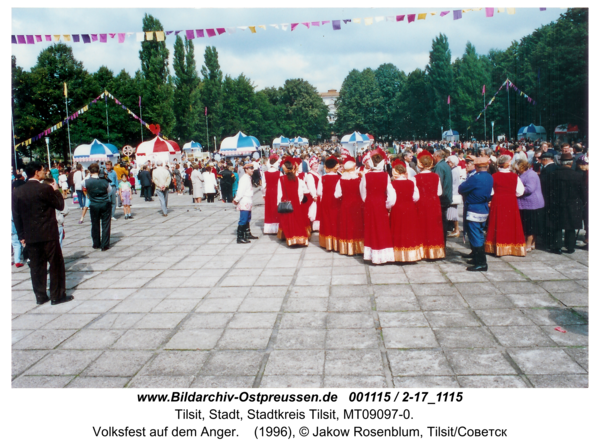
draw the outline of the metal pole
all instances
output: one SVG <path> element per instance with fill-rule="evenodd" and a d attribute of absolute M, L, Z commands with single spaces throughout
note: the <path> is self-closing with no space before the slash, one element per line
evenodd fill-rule
<path fill-rule="evenodd" d="M 492 128 L 492 145 L 494 142 L 494 121 L 491 122 Z"/>
<path fill-rule="evenodd" d="M 108 107 L 107 98 L 105 95 L 106 116 L 107 130 L 107 138 L 108 144 L 110 141 L 109 127 L 108 116 Z"/>
<path fill-rule="evenodd" d="M 207 140 L 207 151 L 210 152 L 210 145 L 208 129 L 208 126 L 207 113 L 205 109 L 206 126 Z"/>
<path fill-rule="evenodd" d="M 483 102 L 484 108 L 484 131 L 485 141 L 487 141 L 487 128 L 486 111 L 486 107 L 485 94 L 485 90 L 484 91 L 484 104 Z M 485 85 L 484 88 L 485 89 Z"/>
<path fill-rule="evenodd" d="M 215 152 L 217 151 L 216 136 L 212 136 L 214 137 L 214 148 Z"/>
<path fill-rule="evenodd" d="M 143 142 L 143 123 L 142 114 L 141 99 L 141 95 L 139 99 L 140 117 L 140 124 L 141 138 L 141 142 Z"/>
<path fill-rule="evenodd" d="M 48 168 L 49 170 L 53 167 L 51 167 L 51 163 L 49 149 L 49 139 L 47 136 L 45 139 L 47 148 L 48 164 Z"/>
<path fill-rule="evenodd" d="M 73 163 L 73 159 L 71 151 L 70 132 L 69 117 L 68 108 L 67 97 L 65 97 L 65 102 L 67 118 L 66 119 L 67 121 L 68 137 L 69 151 L 71 165 Z"/>
<path fill-rule="evenodd" d="M 508 113 L 508 118 L 509 142 L 511 138 L 510 114 L 510 101 L 509 99 L 510 95 L 510 91 L 508 83 L 508 78 L 507 80 L 507 95 Z"/>
<path fill-rule="evenodd" d="M 11 121 L 13 137 L 13 147 L 14 151 L 15 167 L 15 176 L 17 171 L 18 168 L 17 163 L 17 159 L 16 144 L 15 139 L 14 124 L 12 106 L 11 108 Z"/>

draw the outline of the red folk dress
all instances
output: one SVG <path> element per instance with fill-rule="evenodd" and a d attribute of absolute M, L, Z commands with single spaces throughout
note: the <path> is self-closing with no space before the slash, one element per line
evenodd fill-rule
<path fill-rule="evenodd" d="M 525 238 L 524 236 L 516 194 L 518 178 L 517 174 L 510 172 L 498 172 L 492 175 L 494 180 L 493 187 L 493 192 L 488 223 L 488 229 L 485 244 L 485 252 L 499 256 L 509 255 L 526 257 L 526 251 Z"/>
<path fill-rule="evenodd" d="M 364 188 L 366 192 L 364 204 L 364 259 L 372 261 L 375 265 L 395 261 L 389 219 L 386 202 L 389 177 L 386 172 L 378 171 L 380 172 L 368 172 L 363 176 Z"/>
<path fill-rule="evenodd" d="M 414 199 L 419 195 L 417 187 L 413 181 L 408 179 L 397 179 L 392 182 L 392 186 L 396 192 L 396 202 L 391 210 L 390 221 L 395 261 L 400 262 L 415 262 L 420 260 L 424 257 L 423 240 L 420 223 L 418 219 L 417 204 Z"/>
<path fill-rule="evenodd" d="M 339 212 L 342 201 L 334 196 L 336 186 L 341 178 L 338 174 L 327 174 L 321 178 L 322 187 L 320 198 L 320 217 L 319 240 L 319 245 L 329 251 L 338 251 L 338 232 Z"/>
<path fill-rule="evenodd" d="M 317 196 L 317 191 L 319 184 L 320 180 L 320 176 L 313 172 L 309 172 L 305 177 L 305 181 L 308 191 L 309 189 L 308 210 L 308 215 L 311 222 L 313 231 L 319 231 L 320 227 L 319 202 L 319 197 L 315 201 L 312 196 Z"/>
<path fill-rule="evenodd" d="M 279 178 L 281 175 L 279 171 L 272 172 L 268 171 L 263 173 L 265 181 L 265 192 L 264 199 L 265 205 L 263 234 L 277 234 L 279 226 L 279 216 L 277 212 L 277 195 Z"/>
<path fill-rule="evenodd" d="M 360 193 L 361 177 L 346 179 L 342 177 L 336 190 L 336 195 L 341 193 L 341 206 L 339 212 L 338 243 L 339 254 L 351 256 L 364 253 L 364 219 L 363 214 L 364 205 Z"/>
<path fill-rule="evenodd" d="M 423 254 L 423 259 L 441 259 L 445 258 L 445 249 L 444 232 L 442 220 L 441 207 L 438 193 L 438 189 L 440 182 L 439 176 L 435 173 L 427 171 L 419 173 L 415 177 L 416 184 L 419 191 L 420 199 L 416 204 L 418 217 L 420 224 L 422 238 Z"/>
<path fill-rule="evenodd" d="M 303 245 L 308 246 L 310 234 L 310 228 L 306 228 L 306 218 L 302 209 L 301 204 L 300 197 L 304 195 L 303 182 L 297 178 L 291 181 L 284 175 L 279 178 L 278 202 L 289 200 L 292 204 L 293 212 L 284 214 L 279 213 L 279 227 L 277 235 L 278 239 L 285 239 L 288 246 L 297 245 Z"/>
<path fill-rule="evenodd" d="M 309 211 L 310 203 L 312 202 L 312 198 L 310 194 L 308 194 L 304 197 L 306 197 L 306 202 L 301 202 L 301 208 L 303 211 L 303 216 L 305 216 L 306 226 L 311 229 L 311 233 L 312 231 L 312 225 L 308 215 Z M 299 173 L 297 176 L 299 180 L 305 184 L 306 186 L 306 173 Z"/>

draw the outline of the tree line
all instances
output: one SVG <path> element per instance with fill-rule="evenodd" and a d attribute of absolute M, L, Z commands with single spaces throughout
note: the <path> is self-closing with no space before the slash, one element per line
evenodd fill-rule
<path fill-rule="evenodd" d="M 133 76 L 123 70 L 116 74 L 105 66 L 90 74 L 74 56 L 70 46 L 58 43 L 43 50 L 31 70 L 24 70 L 12 56 L 12 93 L 15 134 L 17 142 L 38 134 L 66 117 L 63 83 L 67 83 L 69 113 L 73 113 L 107 90 L 139 116 L 138 99 L 142 97 L 142 117 L 148 124 L 159 124 L 164 135 L 180 144 L 193 140 L 213 150 L 215 136 L 217 142 L 240 131 L 256 137 L 266 146 L 278 135 L 305 137 L 312 141 L 329 139 L 333 132 L 339 136 L 356 131 L 373 134 L 380 141 L 441 138 L 441 130 L 450 128 L 447 99 L 451 96 L 451 127 L 464 138 L 491 139 L 491 121 L 495 122 L 494 132 L 515 138 L 519 127 L 532 123 L 544 126 L 550 135 L 558 124 L 571 123 L 579 125 L 581 136 L 588 136 L 588 9 L 572 8 L 556 21 L 541 27 L 504 50 L 493 49 L 485 55 L 478 54 L 474 45 L 467 42 L 464 54 L 453 61 L 447 37 L 441 34 L 433 40 L 427 66 L 407 74 L 389 62 L 375 69 L 351 70 L 342 84 L 337 102 L 337 118 L 333 126 L 327 122 L 328 110 L 314 86 L 302 79 L 289 79 L 280 87 L 270 87 L 257 91 L 251 79 L 243 74 L 232 76 L 222 72 L 216 47 L 206 46 L 202 67 L 198 70 L 192 41 L 176 36 L 171 73 L 166 42 L 143 41 L 139 52 L 140 68 Z M 114 144 L 119 148 L 153 138 L 153 134 L 112 100 L 92 105 L 88 111 L 70 123 L 71 148 L 96 139 Z M 538 102 L 535 106 L 512 90 L 502 90 L 487 111 L 487 130 L 483 118 L 475 119 L 484 106 L 482 89 L 485 84 L 487 102 L 507 78 Z M 66 128 L 50 135 L 51 152 L 68 160 L 69 149 Z M 147 13 L 143 20 L 143 32 L 164 30 L 159 20 Z M 43 154 L 46 150 L 43 139 L 19 150 L 22 155 Z"/>
<path fill-rule="evenodd" d="M 557 21 L 541 27 L 504 50 L 493 49 L 486 55 L 478 54 L 474 45 L 467 42 L 464 54 L 452 61 L 447 37 L 442 33 L 433 40 L 428 63 L 424 69 L 419 68 L 407 74 L 390 63 L 384 64 L 376 69 L 352 70 L 344 80 L 337 103 L 337 118 L 333 131 L 340 134 L 356 131 L 374 134 L 380 140 L 440 139 L 442 130 L 452 129 L 458 131 L 462 138 L 491 139 L 491 121 L 494 121 L 494 135 L 504 134 L 516 138 L 518 129 L 531 123 L 543 126 L 550 137 L 557 125 L 567 123 L 578 124 L 580 131 L 579 138 L 588 136 L 588 9 L 574 8 L 561 15 Z M 508 94 L 504 88 L 486 112 L 488 129 L 484 129 L 484 116 L 475 120 L 484 107 L 483 86 L 486 86 L 486 104 L 507 78 L 537 102 L 535 106 L 511 88 Z M 449 117 L 448 95 L 451 100 Z M 510 107 L 510 129 L 508 111 Z"/>
<path fill-rule="evenodd" d="M 172 74 L 169 65 L 169 50 L 164 42 L 143 41 L 139 53 L 140 69 L 132 76 L 122 69 L 117 75 L 105 66 L 100 67 L 96 73 L 89 73 L 80 61 L 76 60 L 70 46 L 59 43 L 48 47 L 39 54 L 36 64 L 28 71 L 17 65 L 16 57 L 12 56 L 12 93 L 15 134 L 17 143 L 38 134 L 66 117 L 66 110 L 63 83 L 67 82 L 69 114 L 74 113 L 106 90 L 137 115 L 140 115 L 138 101 L 141 96 L 143 120 L 149 124 L 159 124 L 163 135 L 181 145 L 193 140 L 212 150 L 224 138 L 240 131 L 258 138 L 262 144 L 269 145 L 273 139 L 281 135 L 291 137 L 300 136 L 313 140 L 329 138 L 330 128 L 327 118 L 328 110 L 314 86 L 302 79 L 288 79 L 281 88 L 271 87 L 258 91 L 252 81 L 242 73 L 237 76 L 224 75 L 219 63 L 217 49 L 211 46 L 205 48 L 203 64 L 198 72 L 193 42 L 177 35 L 174 46 Z M 103 142 L 110 142 L 120 148 L 127 144 L 135 146 L 143 140 L 151 139 L 155 136 L 112 100 L 99 101 L 77 119 L 70 122 L 70 137 L 72 150 L 80 144 L 89 143 L 95 138 Z M 66 127 L 50 135 L 50 150 L 56 156 L 68 161 L 69 153 L 68 133 Z M 43 155 L 46 151 L 45 141 L 41 139 L 24 148 L 19 147 L 20 156 Z M 143 20 L 143 32 L 164 30 L 160 21 L 151 15 L 146 14 Z"/>

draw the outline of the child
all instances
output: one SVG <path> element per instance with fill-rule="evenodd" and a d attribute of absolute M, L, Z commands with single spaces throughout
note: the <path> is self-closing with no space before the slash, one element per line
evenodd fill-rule
<path fill-rule="evenodd" d="M 55 210 L 59 233 L 59 239 L 61 250 L 62 248 L 62 243 L 65 237 L 64 224 L 64 217 L 69 213 L 69 209 L 65 206 L 63 211 Z M 55 179 L 51 176 L 44 178 L 44 183 L 51 185 L 55 184 Z"/>
<path fill-rule="evenodd" d="M 131 215 L 131 185 L 128 177 L 125 173 L 121 177 L 121 181 L 119 184 L 119 188 L 118 193 L 121 199 L 125 215 L 125 219 L 134 219 Z"/>

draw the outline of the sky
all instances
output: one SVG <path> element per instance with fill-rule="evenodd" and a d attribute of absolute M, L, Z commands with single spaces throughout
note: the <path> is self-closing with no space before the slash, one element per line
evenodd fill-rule
<path fill-rule="evenodd" d="M 543 12 L 536 8 L 517 8 L 514 15 L 496 12 L 492 18 L 485 18 L 485 9 L 465 13 L 461 20 L 453 20 L 452 13 L 440 18 L 439 12 L 459 8 L 455 7 L 392 8 L 224 8 L 218 9 L 192 8 L 11 8 L 11 34 L 78 34 L 136 32 L 142 31 L 142 20 L 146 12 L 159 19 L 165 30 L 203 29 L 266 25 L 268 30 L 257 29 L 257 34 L 237 28 L 235 33 L 194 39 L 196 61 L 199 72 L 202 65 L 205 45 L 213 45 L 217 48 L 221 68 L 224 73 L 235 77 L 242 73 L 252 80 L 257 89 L 282 86 L 286 79 L 302 78 L 313 84 L 321 93 L 331 89 L 339 90 L 345 77 L 353 69 L 375 68 L 384 63 L 391 63 L 407 73 L 417 68 L 424 69 L 428 61 L 432 40 L 442 32 L 448 37 L 453 60 L 463 55 L 467 42 L 474 44 L 478 53 L 485 54 L 491 49 L 504 49 L 541 26 L 556 20 L 565 9 L 549 8 Z M 105 65 L 116 74 L 123 68 L 132 75 L 140 68 L 139 54 L 140 44 L 133 35 L 122 44 L 113 41 L 87 44 L 70 42 L 74 55 L 90 73 Z M 44 42 L 33 45 L 11 45 L 12 54 L 16 56 L 18 65 L 28 70 L 35 65 L 39 52 L 51 44 Z M 334 31 L 331 24 L 310 28 L 300 25 L 292 32 L 275 29 L 270 24 L 295 23 L 360 18 L 362 23 L 342 24 L 342 30 Z M 413 23 L 382 21 L 366 27 L 364 18 L 425 13 L 437 12 Z M 171 58 L 175 38 L 173 34 L 166 39 Z"/>

